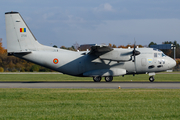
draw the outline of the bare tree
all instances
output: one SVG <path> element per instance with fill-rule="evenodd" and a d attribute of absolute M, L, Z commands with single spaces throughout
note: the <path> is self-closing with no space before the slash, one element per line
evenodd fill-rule
<path fill-rule="evenodd" d="M 80 46 L 77 42 L 73 44 L 74 47 L 77 51 Z"/>

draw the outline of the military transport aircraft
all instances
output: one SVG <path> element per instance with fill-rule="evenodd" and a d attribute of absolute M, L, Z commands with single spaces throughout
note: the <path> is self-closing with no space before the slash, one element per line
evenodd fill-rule
<path fill-rule="evenodd" d="M 136 48 L 136 47 L 128 49 L 116 48 L 112 48 L 108 46 L 102 45 L 96 45 L 92 46 L 90 51 L 71 51 L 47 46 L 43 45 L 38 42 L 21 16 L 18 12 L 7 12 L 5 14 L 6 26 L 7 48 L 8 55 L 13 55 L 20 58 L 27 60 L 34 63 L 51 69 L 57 71 L 61 72 L 65 74 L 76 76 L 87 77 L 93 77 L 94 82 L 100 82 L 102 77 L 105 77 L 105 82 L 110 82 L 113 80 L 113 76 L 122 76 L 130 74 L 149 74 L 149 78 L 150 82 L 153 82 L 155 73 L 163 71 L 170 69 L 176 65 L 176 61 L 167 56 L 161 51 L 157 49 L 149 48 Z"/>

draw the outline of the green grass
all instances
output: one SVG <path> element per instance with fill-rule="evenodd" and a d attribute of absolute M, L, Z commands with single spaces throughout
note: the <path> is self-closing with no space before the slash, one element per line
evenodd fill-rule
<path fill-rule="evenodd" d="M 156 120 L 154 119 L 167 120 L 172 119 L 180 120 L 180 89 L 171 89 L 167 90 L 157 89 L 111 89 L 0 89 L 0 119 L 32 119 L 30 120 L 39 119 L 52 119 L 56 120 L 59 119 L 63 120 L 79 119 L 83 120 L 96 119 L 100 120 L 104 119 L 108 120 L 113 119 L 140 120 L 151 119 Z"/>
<path fill-rule="evenodd" d="M 93 81 L 92 77 L 76 77 L 63 74 L 0 74 L 0 81 Z M 120 76 L 118 77 L 114 77 L 114 80 L 112 81 L 122 81 L 131 82 L 131 79 L 133 82 L 138 81 L 144 81 L 149 82 L 149 75 L 145 74 L 140 74 L 142 75 L 134 75 L 136 76 L 130 75 L 125 75 L 124 77 Z M 175 82 L 180 81 L 180 74 L 156 74 L 155 77 L 155 82 L 170 82 L 174 81 Z M 105 81 L 103 77 L 102 80 L 103 81 Z"/>

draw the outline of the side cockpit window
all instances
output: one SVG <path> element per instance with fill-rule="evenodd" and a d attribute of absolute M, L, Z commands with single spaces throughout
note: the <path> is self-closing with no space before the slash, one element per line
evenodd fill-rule
<path fill-rule="evenodd" d="M 154 57 L 157 57 L 157 53 L 154 53 Z"/>

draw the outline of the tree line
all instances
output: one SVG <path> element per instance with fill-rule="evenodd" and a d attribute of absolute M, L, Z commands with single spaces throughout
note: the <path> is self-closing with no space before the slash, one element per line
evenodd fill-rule
<path fill-rule="evenodd" d="M 0 39 L 0 72 L 36 72 L 50 72 L 54 71 L 49 69 L 35 64 L 19 58 L 13 56 L 9 56 L 7 55 L 7 51 L 6 49 L 2 47 L 2 39 Z M 174 68 L 179 71 L 180 71 L 180 51 L 180 45 L 176 42 L 178 41 L 171 42 L 173 41 L 166 41 L 162 43 L 165 44 L 174 44 L 176 47 L 176 58 L 177 66 Z M 74 51 L 81 50 L 79 45 L 77 42 L 70 47 L 61 46 L 60 48 Z M 121 45 L 117 46 L 114 44 L 109 43 L 109 45 L 107 46 L 114 48 L 126 48 L 130 47 L 132 48 L 135 46 L 133 45 L 125 45 L 127 46 Z M 165 54 L 173 58 L 173 50 L 162 50 Z M 138 45 L 136 45 L 140 48 L 143 47 L 147 47 L 151 45 L 155 45 L 157 43 L 151 42 L 148 46 Z M 57 48 L 59 46 L 53 45 L 55 46 L 52 46 Z M 85 46 L 89 49 L 91 47 L 89 46 Z M 85 47 L 84 50 L 86 50 Z"/>

